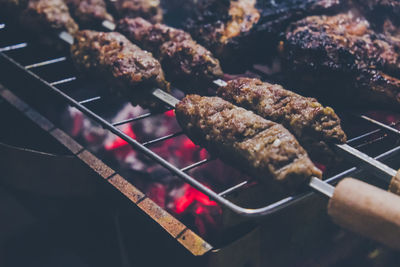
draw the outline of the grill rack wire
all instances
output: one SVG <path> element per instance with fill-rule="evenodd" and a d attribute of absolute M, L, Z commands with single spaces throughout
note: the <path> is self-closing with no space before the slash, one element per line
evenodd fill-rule
<path fill-rule="evenodd" d="M 213 161 L 215 158 L 210 157 L 199 161 L 182 168 L 180 168 L 170 163 L 154 152 L 149 149 L 148 146 L 158 143 L 183 134 L 181 131 L 141 143 L 126 134 L 116 127 L 129 123 L 145 119 L 158 114 L 150 112 L 125 120 L 112 123 L 90 109 L 86 105 L 101 100 L 101 95 L 78 101 L 56 86 L 69 83 L 78 79 L 74 76 L 51 82 L 47 81 L 31 71 L 33 69 L 63 62 L 68 60 L 68 56 L 62 56 L 31 64 L 24 66 L 5 53 L 7 52 L 22 49 L 29 46 L 29 42 L 21 42 L 0 48 L 0 56 L 21 70 L 27 73 L 31 77 L 41 82 L 50 91 L 62 97 L 67 103 L 80 111 L 86 116 L 98 123 L 104 128 L 124 140 L 136 150 L 141 152 L 168 170 L 173 174 L 206 195 L 211 199 L 223 206 L 242 216 L 255 218 L 271 214 L 306 198 L 316 193 L 312 190 L 284 198 L 278 201 L 259 208 L 248 208 L 240 206 L 225 198 L 228 194 L 244 189 L 252 180 L 247 180 L 222 191 L 218 193 L 212 190 L 198 181 L 186 173 L 190 170 Z M 400 131 L 393 127 L 395 125 L 388 125 L 372 119 L 362 114 L 361 118 L 377 126 L 379 128 L 353 138 L 347 142 L 350 143 L 372 135 L 383 130 L 386 130 L 400 136 Z M 361 171 L 363 169 L 359 166 L 350 168 L 326 179 L 324 181 L 333 185 L 340 181 L 343 178 Z M 374 160 L 383 160 L 391 157 L 400 152 L 400 145 L 393 148 L 375 157 Z M 4 23 L 0 23 L 0 32 L 8 26 Z M 254 69 L 255 72 L 260 73 L 258 69 Z"/>

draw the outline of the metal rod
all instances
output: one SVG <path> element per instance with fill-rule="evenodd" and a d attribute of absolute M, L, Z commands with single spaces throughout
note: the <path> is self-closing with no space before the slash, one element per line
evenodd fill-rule
<path fill-rule="evenodd" d="M 179 100 L 175 98 L 175 97 L 160 89 L 155 89 L 154 91 L 153 89 L 152 95 L 154 96 L 168 105 L 172 107 L 175 107 L 179 102 Z"/>
<path fill-rule="evenodd" d="M 227 81 L 226 83 L 225 81 L 221 79 L 216 79 L 218 80 L 214 80 L 213 83 L 214 84 L 220 87 L 222 86 L 226 86 L 227 85 Z"/>
<path fill-rule="evenodd" d="M 346 144 L 336 144 L 336 147 L 354 157 L 358 159 L 371 168 L 375 170 L 379 171 L 382 176 L 385 177 L 384 180 L 390 182 L 390 181 L 394 175 L 395 176 L 397 172 L 391 168 L 384 164 L 363 153 L 360 151 Z"/>
<path fill-rule="evenodd" d="M 218 195 L 223 196 L 225 196 L 242 188 L 250 182 L 246 181 L 243 181 L 245 182 L 242 182 L 223 191 L 219 193 L 218 194 Z"/>
<path fill-rule="evenodd" d="M 28 44 L 25 42 L 22 43 L 13 45 L 4 47 L 2 48 L 0 48 L 0 52 L 5 52 L 9 51 L 23 48 L 27 47 Z"/>
<path fill-rule="evenodd" d="M 52 60 L 47 60 L 42 62 L 36 63 L 29 65 L 25 66 L 26 69 L 30 69 L 44 66 L 56 63 L 61 62 L 66 60 L 66 57 L 58 57 L 60 58 L 50 59 Z"/>
<path fill-rule="evenodd" d="M 74 81 L 75 79 L 76 81 L 76 77 L 72 77 L 68 78 L 57 81 L 50 83 L 50 84 L 54 86 L 54 85 L 58 85 Z"/>
<path fill-rule="evenodd" d="M 347 140 L 347 143 L 351 143 L 353 142 L 369 136 L 376 133 L 381 132 L 381 129 L 377 129 L 372 131 L 371 131 L 367 133 L 363 134 L 351 139 Z"/>
<path fill-rule="evenodd" d="M 148 146 L 164 141 L 175 137 L 183 134 L 183 132 L 179 132 L 171 134 L 170 134 L 153 140 L 142 143 L 143 146 Z"/>
<path fill-rule="evenodd" d="M 330 198 L 332 197 L 335 189 L 335 187 L 315 177 L 312 177 L 309 183 L 309 186 L 314 189 Z"/>
<path fill-rule="evenodd" d="M 116 26 L 113 22 L 106 20 L 105 20 L 102 22 L 102 26 L 108 30 L 111 31 L 115 31 L 116 27 Z"/>
<path fill-rule="evenodd" d="M 147 113 L 146 113 L 130 119 L 128 119 L 111 124 L 114 126 L 118 126 L 128 123 L 144 119 L 145 118 L 149 117 L 153 115 L 151 112 Z"/>
<path fill-rule="evenodd" d="M 394 133 L 398 135 L 400 135 L 400 130 L 398 130 L 388 125 L 375 120 L 371 118 L 364 115 L 360 115 L 361 118 L 372 123 L 381 127 Z"/>
<path fill-rule="evenodd" d="M 102 98 L 99 96 L 98 96 L 84 100 L 77 102 L 81 105 L 86 104 L 92 102 L 100 100 Z"/>
<path fill-rule="evenodd" d="M 59 35 L 59 38 L 64 41 L 70 45 L 73 45 L 74 41 L 74 37 L 70 34 L 67 32 L 63 32 L 65 31 L 61 32 Z"/>
<path fill-rule="evenodd" d="M 186 172 L 194 168 L 198 167 L 207 163 L 215 159 L 211 158 L 208 158 L 203 160 L 202 160 L 192 164 L 180 169 L 180 171 L 185 172 Z"/>

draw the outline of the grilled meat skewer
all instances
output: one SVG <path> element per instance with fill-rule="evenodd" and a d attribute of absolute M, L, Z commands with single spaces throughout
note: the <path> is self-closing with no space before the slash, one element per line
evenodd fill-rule
<path fill-rule="evenodd" d="M 279 123 L 286 127 L 296 137 L 312 158 L 319 160 L 326 159 L 325 161 L 329 161 L 334 154 L 328 145 L 331 143 L 346 143 L 346 135 L 343 131 L 340 124 L 340 119 L 330 107 L 323 107 L 315 98 L 307 98 L 287 90 L 281 86 L 276 84 L 275 85 L 264 82 L 258 79 L 244 78 L 239 78 L 227 82 L 227 85 L 219 88 L 217 94 L 224 99 L 237 105 L 252 111 L 266 119 Z"/>
<path fill-rule="evenodd" d="M 162 22 L 163 16 L 160 1 L 158 0 L 106 0 L 109 7 L 112 13 L 115 17 L 119 19 L 123 18 L 128 17 L 132 18 L 141 17 L 150 21 L 153 23 Z"/>
<path fill-rule="evenodd" d="M 370 28 L 368 21 L 350 12 L 333 16 L 315 16 L 306 18 L 295 23 L 288 28 L 284 48 L 290 77 L 294 78 L 297 84 L 304 83 L 303 87 L 312 87 L 318 90 L 323 95 L 342 101 L 346 99 L 354 106 L 354 99 L 358 99 L 365 104 L 370 103 L 393 107 L 398 109 L 400 102 L 400 80 L 396 77 L 400 77 L 400 43 L 393 38 L 377 33 Z"/>
<path fill-rule="evenodd" d="M 196 143 L 207 148 L 213 154 L 220 156 L 222 160 L 238 166 L 247 173 L 267 182 L 270 177 L 274 181 L 289 187 L 295 187 L 305 183 L 313 176 L 321 177 L 321 172 L 310 160 L 306 152 L 299 144 L 293 135 L 281 125 L 267 120 L 251 112 L 236 106 L 218 97 L 203 97 L 196 95 L 187 95 L 176 107 L 176 114 L 178 122 L 190 138 Z"/>
<path fill-rule="evenodd" d="M 130 42 L 126 37 L 119 33 L 115 32 L 99 32 L 88 30 L 84 30 L 78 32 L 75 36 L 75 41 L 71 48 L 71 52 L 72 58 L 78 70 L 91 74 L 97 77 L 102 78 L 109 82 L 112 87 L 117 90 L 117 93 L 129 98 L 131 102 L 135 104 L 150 105 L 154 106 L 154 104 L 149 98 L 151 95 L 149 91 L 155 87 L 167 90 L 169 89 L 169 83 L 165 81 L 164 74 L 160 64 L 157 60 L 153 58 L 151 53 L 143 50 Z"/>
<path fill-rule="evenodd" d="M 141 18 L 126 18 L 119 21 L 117 27 L 117 31 L 121 32 L 129 39 L 141 47 L 151 52 L 159 59 L 168 78 L 175 80 L 180 80 L 194 82 L 209 82 L 215 79 L 220 78 L 223 74 L 218 60 L 214 58 L 212 54 L 202 46 L 195 42 L 189 34 L 181 30 L 162 24 L 152 24 Z"/>
<path fill-rule="evenodd" d="M 81 28 L 98 28 L 103 21 L 108 21 L 113 22 L 114 20 L 111 14 L 107 13 L 106 4 L 103 0 L 65 0 L 65 1 L 69 8 L 73 17 L 77 20 Z"/>

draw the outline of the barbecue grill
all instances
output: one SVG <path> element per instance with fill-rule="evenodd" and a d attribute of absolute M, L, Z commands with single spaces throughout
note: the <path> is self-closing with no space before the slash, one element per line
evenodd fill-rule
<path fill-rule="evenodd" d="M 9 88 L 1 87 L 0 95 L 60 142 L 76 156 L 96 172 L 149 216 L 194 256 L 210 255 L 211 261 L 219 262 L 220 258 L 238 249 L 240 242 L 251 242 L 255 237 L 271 220 L 300 208 L 311 213 L 321 211 L 325 200 L 320 200 L 320 208 L 310 204 L 318 197 L 314 191 L 308 190 L 288 196 L 278 191 L 272 198 L 264 196 L 268 189 L 251 178 L 235 178 L 236 184 L 229 182 L 218 191 L 190 173 L 197 168 L 206 168 L 217 160 L 207 154 L 185 166 L 174 164 L 165 159 L 165 155 L 157 154 L 152 147 L 156 145 L 167 145 L 166 141 L 182 137 L 183 133 L 179 130 L 141 142 L 131 134 L 121 129 L 125 125 L 129 125 L 161 116 L 171 115 L 171 109 L 167 107 L 163 111 L 155 112 L 141 110 L 135 116 L 117 121 L 110 120 L 110 110 L 122 107 L 124 101 L 107 96 L 102 89 L 102 85 L 78 76 L 71 63 L 66 49 L 62 50 L 46 48 L 27 37 L 22 31 L 15 26 L 6 22 L 0 24 L 0 73 L 10 73 L 0 81 Z M 115 167 L 115 159 L 110 160 L 110 155 L 93 148 L 89 142 L 71 134 L 62 116 L 71 107 L 75 108 L 87 119 L 129 144 L 134 150 L 166 169 L 174 176 L 193 187 L 209 198 L 212 206 L 218 205 L 222 210 L 220 216 L 223 222 L 217 239 L 199 230 L 195 224 L 185 224 L 185 219 L 169 213 L 135 185 L 130 178 L 123 174 L 120 166 Z M 400 161 L 394 157 L 400 150 L 400 115 L 393 112 L 368 111 L 360 112 L 346 110 L 341 113 L 349 138 L 348 145 L 395 169 L 399 168 Z M 345 162 L 325 172 L 324 179 L 327 183 L 334 185 L 347 176 L 357 176 L 386 189 L 394 172 L 373 161 L 367 161 Z M 259 66 L 250 71 L 254 74 L 268 79 L 268 72 Z M 173 95 L 179 98 L 185 94 L 185 90 L 174 88 Z M 250 263 L 255 266 L 262 265 L 264 259 Z M 188 162 L 184 158 L 179 162 Z M 181 157 L 188 155 L 182 152 Z M 220 166 L 228 167 L 219 162 Z M 241 239 L 239 243 L 233 242 Z"/>

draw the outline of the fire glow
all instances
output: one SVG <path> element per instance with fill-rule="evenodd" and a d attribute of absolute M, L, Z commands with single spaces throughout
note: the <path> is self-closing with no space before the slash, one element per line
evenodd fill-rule
<path fill-rule="evenodd" d="M 196 189 L 167 173 L 161 166 L 149 161 L 142 155 L 133 149 L 125 140 L 91 124 L 88 120 L 83 119 L 81 114 L 72 108 L 69 114 L 72 120 L 70 133 L 75 136 L 83 136 L 85 140 L 100 151 L 113 156 L 124 168 L 144 173 L 144 178 L 148 173 L 151 178 L 137 180 L 135 184 L 150 198 L 160 206 L 181 219 L 188 220 L 197 230 L 199 234 L 205 237 L 214 232 L 218 227 L 222 211 L 218 204 L 207 196 Z M 169 110 L 160 116 L 149 118 L 150 122 L 143 120 L 118 126 L 121 131 L 132 138 L 140 142 L 146 141 L 176 132 L 180 130 L 176 123 L 174 110 Z M 149 147 L 154 151 L 172 163 L 186 166 L 198 161 L 206 159 L 208 155 L 207 151 L 194 144 L 190 139 L 182 135 L 175 138 L 171 138 Z M 113 121 L 121 121 L 144 114 L 142 109 L 128 105 L 118 112 Z M 202 168 L 198 168 L 198 172 L 203 172 Z"/>

